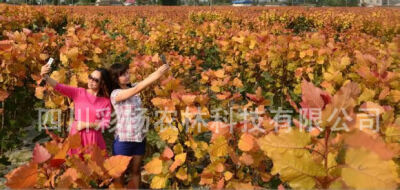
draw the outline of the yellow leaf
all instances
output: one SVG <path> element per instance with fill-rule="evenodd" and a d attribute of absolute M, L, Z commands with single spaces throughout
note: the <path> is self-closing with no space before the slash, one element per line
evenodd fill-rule
<path fill-rule="evenodd" d="M 60 59 L 62 64 L 66 66 L 68 65 L 68 58 L 65 54 L 61 53 L 60 54 Z"/>
<path fill-rule="evenodd" d="M 325 171 L 321 164 L 316 163 L 312 158 L 311 154 L 305 147 L 311 143 L 311 139 L 310 134 L 296 130 L 293 130 L 289 132 L 281 131 L 276 135 L 271 133 L 258 140 L 258 143 L 260 147 L 272 160 L 274 164 L 271 174 L 280 174 L 282 180 L 289 183 L 292 188 L 313 188 L 316 183 L 313 176 L 325 176 Z"/>
<path fill-rule="evenodd" d="M 220 92 L 220 88 L 217 86 L 213 85 L 213 87 L 212 85 L 210 89 L 215 92 Z"/>
<path fill-rule="evenodd" d="M 66 55 L 67 55 L 67 57 L 73 60 L 75 60 L 77 57 L 79 53 L 79 51 L 78 47 L 75 47 L 69 50 L 68 51 Z"/>
<path fill-rule="evenodd" d="M 144 166 L 144 169 L 150 174 L 160 174 L 162 171 L 162 160 L 161 160 L 158 158 L 154 158 Z"/>
<path fill-rule="evenodd" d="M 324 64 L 325 58 L 323 56 L 319 56 L 317 59 L 317 63 L 320 64 Z"/>
<path fill-rule="evenodd" d="M 74 87 L 78 87 L 78 81 L 76 75 L 75 75 L 71 77 L 69 85 Z"/>
<path fill-rule="evenodd" d="M 297 156 L 292 153 L 284 153 L 280 159 L 273 159 L 274 166 L 270 174 L 274 175 L 279 174 L 282 180 L 288 182 L 291 187 L 295 189 L 304 188 L 309 189 L 314 187 L 316 183 L 314 177 L 320 177 L 325 176 L 325 171 L 321 164 L 315 163 L 310 154 L 305 154 L 302 156 Z"/>
<path fill-rule="evenodd" d="M 392 101 L 396 103 L 400 101 L 400 91 L 398 90 L 393 90 L 390 92 L 390 96 L 392 100 Z"/>
<path fill-rule="evenodd" d="M 166 184 L 166 183 L 168 179 L 166 176 L 154 176 L 151 182 L 150 187 L 150 188 L 155 189 L 160 189 L 165 188 Z"/>
<path fill-rule="evenodd" d="M 347 167 L 342 169 L 342 177 L 344 182 L 349 186 L 353 188 L 362 189 L 396 189 L 397 185 L 398 177 L 396 170 L 396 164 L 391 160 L 385 161 L 380 159 L 378 155 L 363 148 L 357 149 L 349 148 L 346 154 L 345 161 Z"/>
<path fill-rule="evenodd" d="M 95 54 L 92 58 L 94 63 L 101 63 L 101 59 L 98 57 L 99 56 Z"/>
<path fill-rule="evenodd" d="M 179 143 L 177 144 L 173 147 L 173 149 L 176 155 L 177 154 L 183 153 L 183 146 Z"/>
<path fill-rule="evenodd" d="M 218 136 L 209 147 L 208 150 L 209 153 L 211 157 L 211 159 L 216 159 L 219 157 L 225 156 L 228 155 L 228 151 L 229 147 L 228 142 L 224 136 Z"/>
<path fill-rule="evenodd" d="M 180 163 L 184 163 L 186 159 L 186 153 L 181 153 L 175 156 L 175 161 L 178 161 Z"/>
<path fill-rule="evenodd" d="M 299 155 L 305 154 L 309 151 L 303 148 L 308 145 L 311 141 L 311 137 L 309 133 L 303 132 L 301 132 L 297 130 L 291 130 L 290 132 L 286 132 L 285 130 L 278 132 L 278 135 L 277 135 L 271 133 L 265 136 L 257 141 L 260 147 L 268 156 L 273 157 L 285 152 L 292 152 Z"/>
<path fill-rule="evenodd" d="M 249 49 L 254 49 L 255 46 L 257 41 L 255 39 L 251 39 L 250 42 Z"/>
<path fill-rule="evenodd" d="M 341 70 L 345 68 L 345 67 L 351 63 L 351 61 L 349 57 L 346 56 L 341 58 L 341 63 L 340 61 L 341 69 L 340 67 Z"/>
<path fill-rule="evenodd" d="M 49 57 L 47 56 L 49 55 L 41 53 L 39 56 L 40 59 L 44 61 L 45 60 Z"/>
<path fill-rule="evenodd" d="M 301 51 L 299 57 L 300 55 L 301 60 L 302 59 L 306 56 L 306 52 L 305 51 Z"/>
<path fill-rule="evenodd" d="M 224 177 L 226 181 L 230 180 L 232 178 L 233 174 L 231 172 L 227 171 L 224 173 Z"/>
<path fill-rule="evenodd" d="M 395 143 L 396 142 L 400 142 L 400 127 L 398 126 L 393 126 L 395 125 L 391 126 L 390 126 L 386 128 L 385 133 L 385 137 L 387 141 Z"/>
<path fill-rule="evenodd" d="M 52 72 L 51 77 L 52 78 L 58 82 L 60 83 L 64 83 L 65 82 L 66 74 L 66 73 L 65 69 L 62 69 Z"/>
<path fill-rule="evenodd" d="M 244 36 L 239 36 L 241 37 L 233 37 L 232 40 L 241 44 L 242 43 L 244 42 Z"/>
<path fill-rule="evenodd" d="M 359 96 L 357 101 L 359 102 L 357 103 L 360 103 L 364 101 L 369 101 L 373 100 L 375 95 L 375 91 L 367 88 L 365 88 L 360 96 Z"/>
<path fill-rule="evenodd" d="M 35 96 L 39 99 L 43 99 L 44 95 L 44 92 L 45 88 L 43 87 L 36 87 L 35 92 Z"/>
<path fill-rule="evenodd" d="M 159 134 L 161 139 L 168 142 L 169 143 L 175 143 L 177 139 L 178 135 L 178 131 L 177 129 L 172 127 L 168 127 L 168 128 L 161 131 L 160 132 Z"/>
<path fill-rule="evenodd" d="M 185 168 L 181 167 L 176 174 L 176 177 L 181 180 L 182 180 L 182 181 L 187 179 L 188 175 L 187 174 L 187 168 Z"/>

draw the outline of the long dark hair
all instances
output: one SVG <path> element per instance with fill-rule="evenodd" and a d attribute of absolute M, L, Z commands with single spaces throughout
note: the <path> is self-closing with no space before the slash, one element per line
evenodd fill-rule
<path fill-rule="evenodd" d="M 103 68 L 98 68 L 94 70 L 101 72 L 101 78 L 99 84 L 99 90 L 97 96 L 102 97 L 104 97 L 109 98 L 111 93 L 112 87 L 112 83 L 110 77 L 110 75 L 107 69 Z"/>
<path fill-rule="evenodd" d="M 121 88 L 119 84 L 119 77 L 125 73 L 129 68 L 128 64 L 116 63 L 112 65 L 109 70 L 110 72 L 111 81 L 112 85 L 112 90 Z"/>

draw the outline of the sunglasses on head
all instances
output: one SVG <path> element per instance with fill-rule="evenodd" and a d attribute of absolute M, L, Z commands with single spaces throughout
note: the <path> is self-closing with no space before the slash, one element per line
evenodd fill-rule
<path fill-rule="evenodd" d="M 99 83 L 100 81 L 100 79 L 95 78 L 90 75 L 87 77 L 91 80 L 96 81 L 94 82 Z"/>

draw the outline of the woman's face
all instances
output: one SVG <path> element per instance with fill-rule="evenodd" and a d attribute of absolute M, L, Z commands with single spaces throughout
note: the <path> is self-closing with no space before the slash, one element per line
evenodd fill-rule
<path fill-rule="evenodd" d="M 119 77 L 119 84 L 122 85 L 126 85 L 130 83 L 130 77 L 129 70 L 128 70 L 125 72 L 120 76 Z"/>
<path fill-rule="evenodd" d="M 101 78 L 101 74 L 100 72 L 96 70 L 97 71 L 93 71 L 89 76 L 88 83 L 88 88 L 90 89 L 97 90 L 99 89 L 99 85 Z"/>

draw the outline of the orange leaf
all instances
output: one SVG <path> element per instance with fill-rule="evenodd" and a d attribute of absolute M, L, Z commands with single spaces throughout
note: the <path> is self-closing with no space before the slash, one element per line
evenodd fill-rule
<path fill-rule="evenodd" d="M 160 174 L 162 171 L 162 161 L 158 158 L 154 158 L 144 166 L 144 168 L 148 173 L 153 174 Z"/>
<path fill-rule="evenodd" d="M 224 186 L 224 181 L 225 183 L 224 178 L 221 178 L 218 182 L 216 186 L 216 189 L 222 189 Z"/>
<path fill-rule="evenodd" d="M 79 133 L 75 133 L 77 134 L 72 135 L 71 134 L 68 138 L 70 148 L 77 148 L 81 147 L 81 138 Z"/>
<path fill-rule="evenodd" d="M 182 101 L 183 101 L 185 105 L 192 105 L 194 102 L 196 98 L 196 96 L 194 95 L 183 95 L 182 97 Z"/>
<path fill-rule="evenodd" d="M 170 172 L 174 172 L 176 168 L 183 164 L 185 162 L 186 158 L 186 153 L 183 153 L 179 154 L 175 156 L 175 160 L 173 164 L 170 166 L 169 170 Z"/>
<path fill-rule="evenodd" d="M 8 92 L 2 89 L 0 89 L 0 102 L 2 102 L 6 99 L 8 98 L 9 94 Z"/>
<path fill-rule="evenodd" d="M 242 82 L 239 78 L 235 78 L 233 81 L 233 85 L 238 88 L 242 88 L 243 87 L 243 83 Z"/>
<path fill-rule="evenodd" d="M 251 135 L 247 133 L 243 133 L 245 134 L 242 134 L 241 138 L 240 138 L 238 146 L 240 150 L 245 151 L 249 151 L 253 149 L 254 145 L 254 137 Z"/>
<path fill-rule="evenodd" d="M 48 134 L 51 138 L 51 139 L 58 143 L 61 142 L 62 139 L 58 136 L 52 132 L 51 132 L 47 129 L 45 130 L 46 134 Z"/>
<path fill-rule="evenodd" d="M 11 172 L 5 176 L 7 180 L 6 184 L 4 184 L 10 188 L 16 189 L 25 188 L 33 188 L 37 181 L 38 173 L 37 169 L 38 165 L 33 162 L 29 163 L 19 167 Z"/>
<path fill-rule="evenodd" d="M 349 134 L 347 138 L 345 138 L 345 143 L 352 147 L 358 148 L 363 147 L 367 148 L 369 150 L 373 151 L 381 157 L 382 159 L 387 160 L 391 160 L 395 155 L 392 150 L 389 149 L 384 141 L 381 137 L 376 134 L 368 134 L 364 132 L 358 130 L 353 133 Z"/>
<path fill-rule="evenodd" d="M 221 69 L 214 72 L 214 73 L 216 77 L 221 78 L 225 78 L 225 70 Z"/>
<path fill-rule="evenodd" d="M 103 154 L 103 152 L 97 145 L 93 145 L 91 148 L 90 153 L 91 154 L 90 159 L 88 162 L 88 165 L 100 176 L 104 176 L 104 172 L 105 170 L 103 167 L 103 165 L 105 158 Z"/>
<path fill-rule="evenodd" d="M 75 168 L 81 173 L 87 176 L 88 176 L 92 175 L 93 171 L 93 169 L 87 165 L 83 160 L 82 162 L 82 159 L 76 155 L 73 156 L 69 159 L 74 167 Z"/>
<path fill-rule="evenodd" d="M 35 92 L 35 97 L 37 97 L 39 99 L 43 99 L 44 95 L 44 93 L 45 87 L 36 87 Z"/>
<path fill-rule="evenodd" d="M 222 173 L 225 169 L 224 165 L 222 163 L 218 163 L 215 167 L 215 171 L 220 172 L 218 173 Z"/>
<path fill-rule="evenodd" d="M 78 173 L 76 169 L 74 168 L 68 168 L 63 174 L 60 178 L 59 182 L 58 183 L 57 188 L 70 188 L 70 187 L 73 183 L 75 181 L 78 179 Z"/>
<path fill-rule="evenodd" d="M 230 126 L 227 124 L 223 122 L 219 121 L 211 121 L 207 123 L 207 127 L 212 133 L 212 141 L 218 137 L 219 136 L 229 136 L 231 132 L 230 131 Z"/>
<path fill-rule="evenodd" d="M 174 155 L 173 151 L 168 147 L 166 147 L 163 152 L 162 157 L 163 158 L 167 160 L 171 159 Z"/>
<path fill-rule="evenodd" d="M 121 176 L 126 169 L 129 164 L 132 157 L 119 155 L 117 156 L 113 156 L 107 159 L 104 164 L 104 167 L 107 171 L 112 177 L 117 178 Z"/>
<path fill-rule="evenodd" d="M 240 161 L 246 165 L 250 165 L 253 164 L 254 160 L 252 156 L 246 153 L 244 153 L 244 155 L 243 153 L 241 157 L 240 155 Z"/>
<path fill-rule="evenodd" d="M 67 138 L 67 141 L 62 144 L 62 147 L 57 153 L 54 157 L 53 160 L 56 162 L 53 162 L 54 164 L 57 163 L 61 163 L 60 159 L 61 160 L 65 160 L 67 153 L 70 148 L 70 144 Z M 53 165 L 55 166 L 57 165 Z"/>
<path fill-rule="evenodd" d="M 221 100 L 225 100 L 229 98 L 231 96 L 231 92 L 227 91 L 225 92 L 224 92 L 220 94 L 218 94 L 216 95 L 217 99 Z"/>
<path fill-rule="evenodd" d="M 360 110 L 365 111 L 371 115 L 377 116 L 382 114 L 385 111 L 383 107 L 376 103 L 372 102 L 366 102 L 364 103 L 360 106 Z"/>

